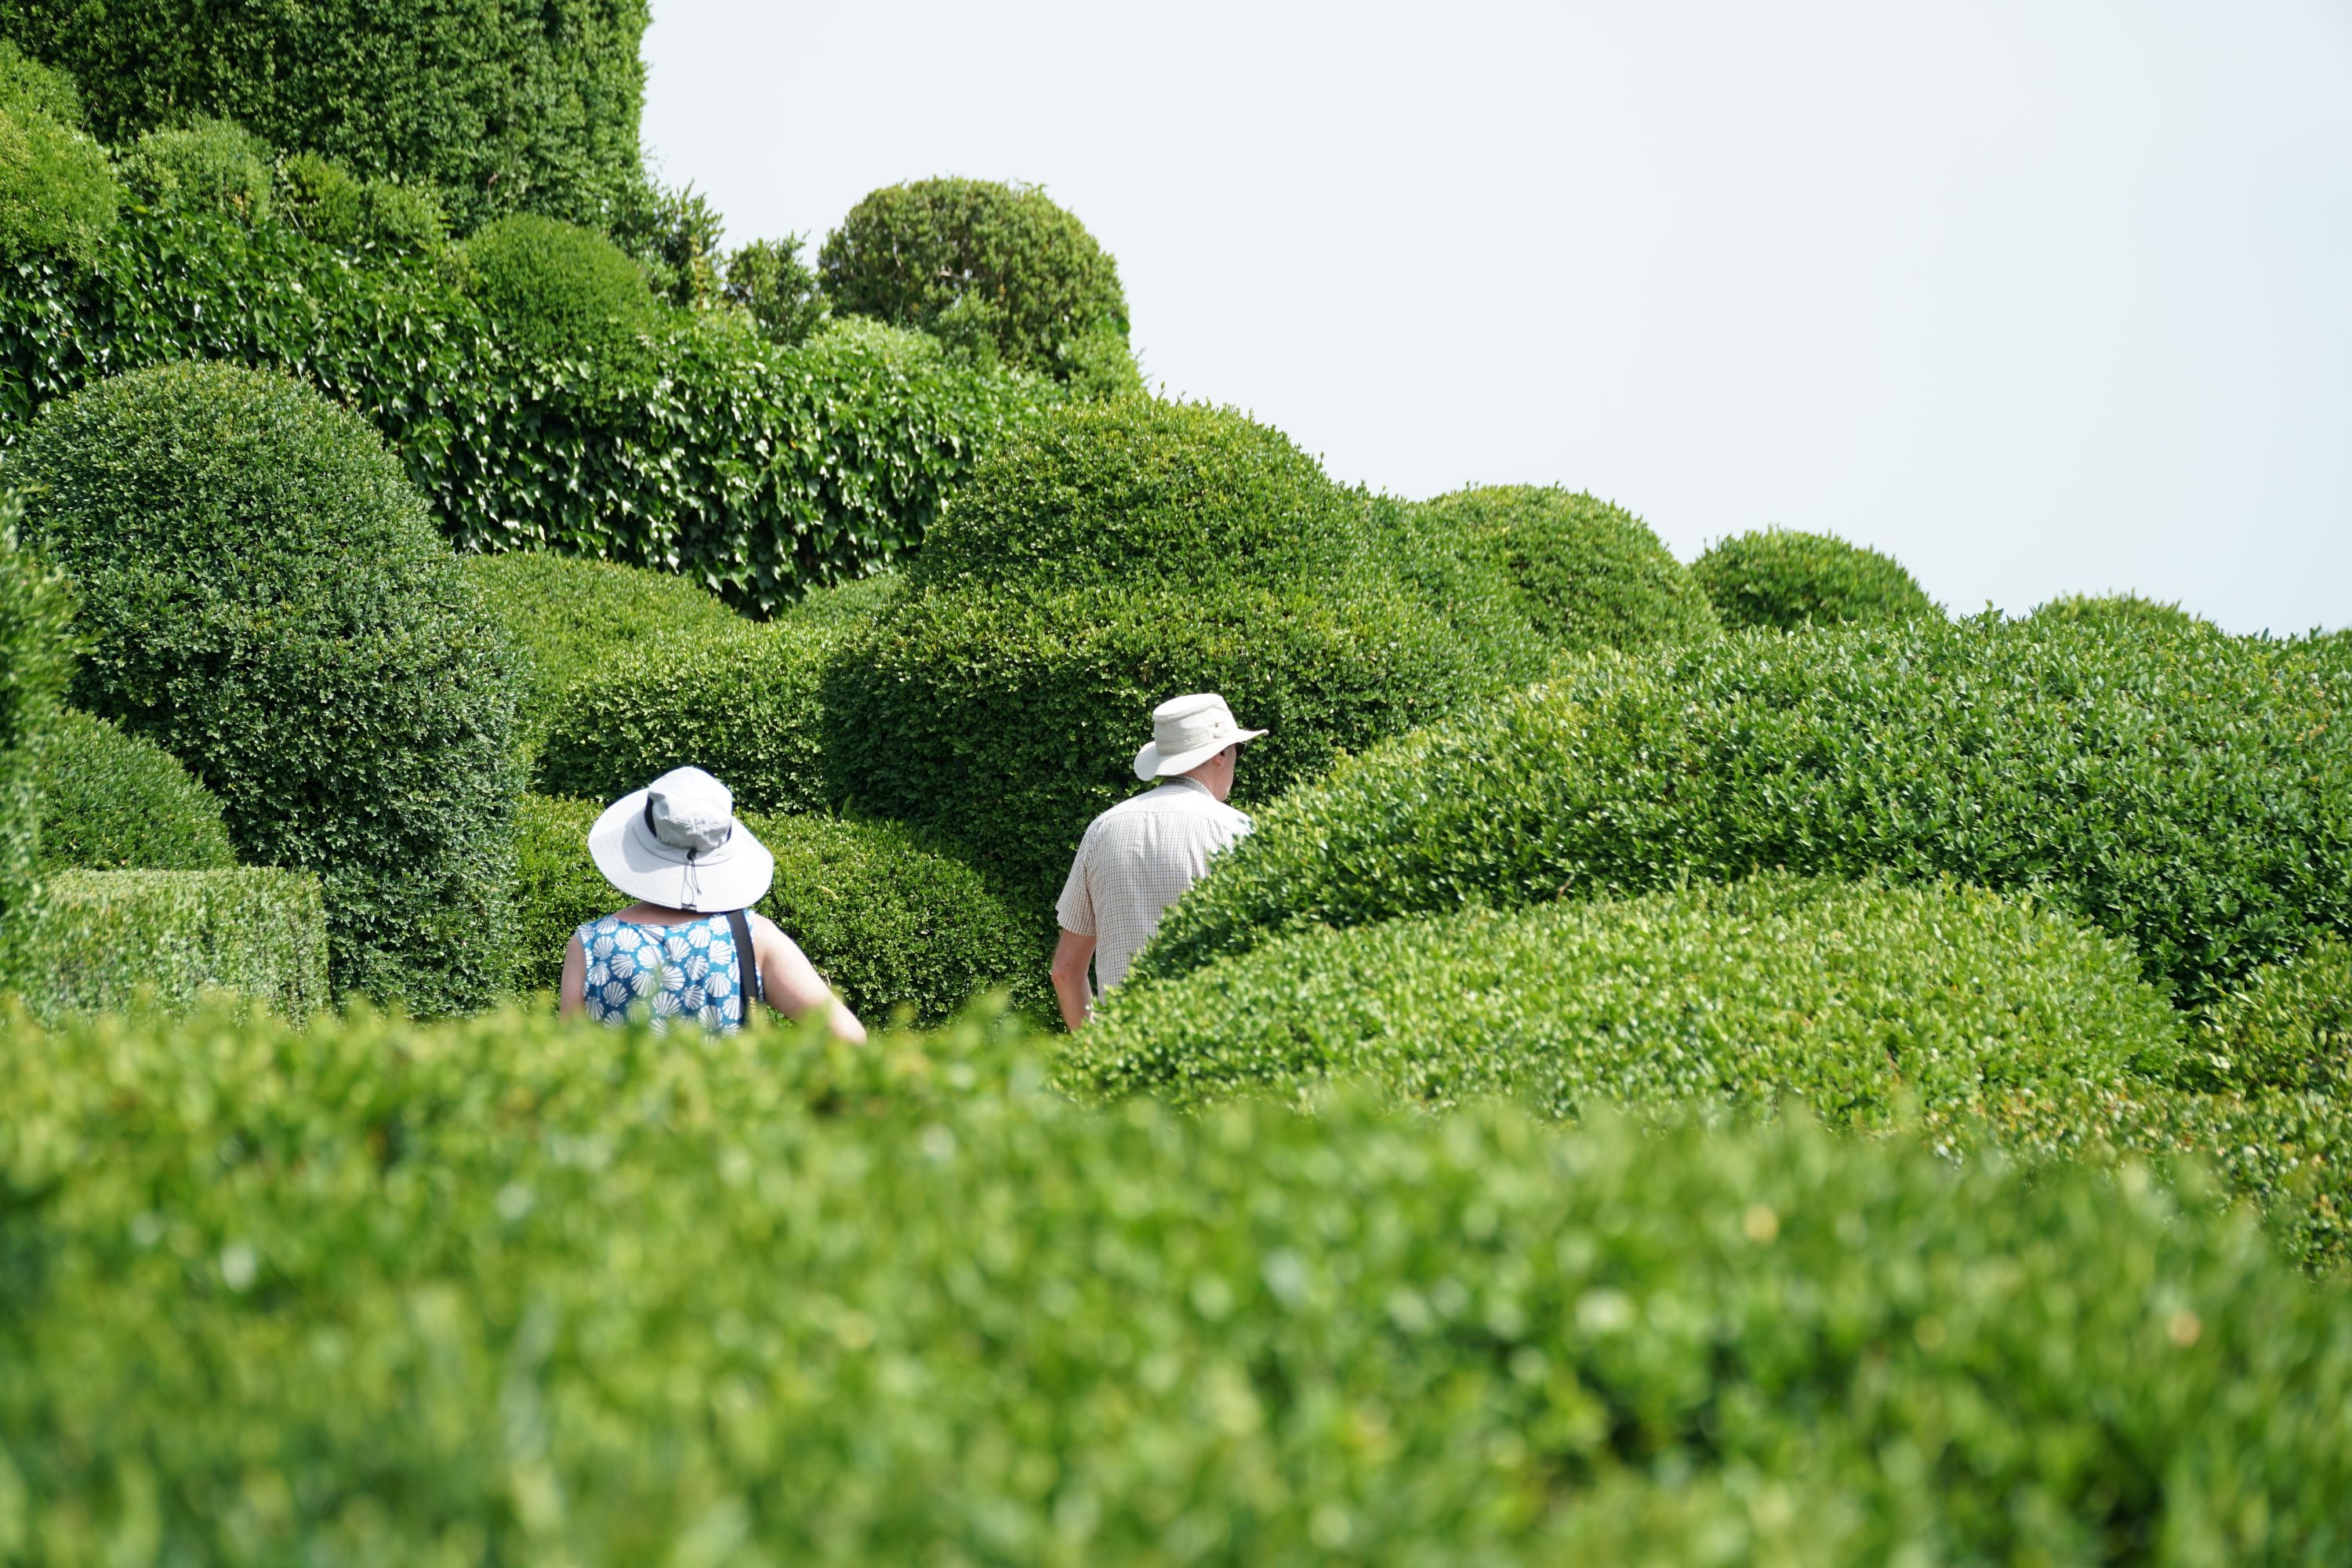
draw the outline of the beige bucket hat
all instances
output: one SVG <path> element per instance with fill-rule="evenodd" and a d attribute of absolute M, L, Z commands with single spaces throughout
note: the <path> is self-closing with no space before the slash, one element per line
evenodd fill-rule
<path fill-rule="evenodd" d="M 607 807 L 588 833 L 588 848 L 598 869 L 619 891 L 647 902 L 696 912 L 748 909 L 766 894 L 773 876 L 773 856 L 733 815 L 731 792 L 709 773 L 692 766 L 676 769 Z"/>
<path fill-rule="evenodd" d="M 1240 729 L 1223 696 L 1215 693 L 1199 693 L 1175 697 L 1159 705 L 1152 712 L 1154 738 L 1138 752 L 1134 766 L 1139 779 L 1149 780 L 1183 774 L 1230 745 L 1251 741 L 1266 734 L 1267 731 Z"/>

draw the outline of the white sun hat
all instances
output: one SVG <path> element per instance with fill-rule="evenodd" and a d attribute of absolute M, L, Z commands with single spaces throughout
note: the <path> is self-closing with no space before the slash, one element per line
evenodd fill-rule
<path fill-rule="evenodd" d="M 748 909 L 766 894 L 773 875 L 773 855 L 733 816 L 731 794 L 723 784 L 701 769 L 689 766 L 674 770 L 607 807 L 589 832 L 588 847 L 598 870 L 620 891 L 647 902 L 696 912 Z"/>
<path fill-rule="evenodd" d="M 1213 692 L 1178 696 L 1159 705 L 1153 711 L 1154 738 L 1138 752 L 1134 765 L 1137 777 L 1146 780 L 1183 774 L 1230 745 L 1257 739 L 1268 731 L 1240 729 L 1223 696 Z"/>

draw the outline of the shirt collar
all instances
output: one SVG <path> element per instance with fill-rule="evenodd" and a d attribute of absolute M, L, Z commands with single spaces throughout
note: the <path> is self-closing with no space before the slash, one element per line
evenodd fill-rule
<path fill-rule="evenodd" d="M 1205 784 L 1195 779 L 1180 774 L 1161 779 L 1161 786 L 1182 786 L 1209 796 L 1213 801 L 1213 793 Z"/>

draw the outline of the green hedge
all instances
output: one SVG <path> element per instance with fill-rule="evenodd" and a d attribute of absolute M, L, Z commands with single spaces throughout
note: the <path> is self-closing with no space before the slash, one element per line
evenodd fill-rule
<path fill-rule="evenodd" d="M 232 121 L 203 119 L 189 126 L 150 131 L 121 154 L 121 166 L 130 195 L 148 206 L 165 211 L 220 214 L 250 224 L 270 216 L 275 174 L 271 147 Z"/>
<path fill-rule="evenodd" d="M 685 577 L 647 569 L 540 551 L 462 557 L 460 568 L 504 634 L 519 665 L 519 730 L 531 752 L 561 716 L 565 693 L 614 661 L 625 659 L 647 644 L 676 636 L 715 637 L 745 624 L 719 599 Z"/>
<path fill-rule="evenodd" d="M 100 251 L 124 197 L 103 147 L 81 132 L 79 96 L 69 79 L 26 58 L 11 40 L 0 37 L 0 266 L 46 258 L 87 259 Z"/>
<path fill-rule="evenodd" d="M 850 210 L 819 251 L 818 272 L 834 310 L 939 333 L 971 353 L 1058 379 L 1114 385 L 1136 380 L 1125 353 L 1128 312 L 1115 263 L 1077 220 L 1034 187 L 953 178 L 916 181 L 873 191 Z"/>
<path fill-rule="evenodd" d="M 70 602 L 58 579 L 17 548 L 16 531 L 23 503 L 15 492 L 0 488 L 0 993 L 16 979 L 16 962 L 38 915 L 37 867 L 41 810 L 37 780 L 40 762 L 71 667 Z"/>
<path fill-rule="evenodd" d="M 928 849 L 900 826 L 814 816 L 747 815 L 743 820 L 776 857 L 776 880 L 758 908 L 791 934 L 852 1008 L 870 1023 L 886 1023 L 904 1005 L 919 1025 L 940 1024 L 985 992 L 1003 991 L 1024 1011 L 1042 1019 L 1052 1014 L 1045 966 L 1031 924 L 1016 919 L 968 867 Z M 526 795 L 518 815 L 518 935 L 513 981 L 520 992 L 557 989 L 565 945 L 577 927 L 629 902 L 604 881 L 585 852 L 586 835 L 604 803 Z"/>
<path fill-rule="evenodd" d="M 1940 613 L 1908 573 L 1891 557 L 1835 537 L 1776 528 L 1728 538 L 1710 547 L 1690 568 L 1723 622 L 1731 629 L 1767 628 L 1788 631 L 1809 626 L 1882 625 Z"/>
<path fill-rule="evenodd" d="M 64 871 L 48 881 L 35 963 L 29 966 L 25 987 L 37 1013 L 52 1020 L 66 1013 L 116 1011 L 144 1005 L 184 1011 L 222 989 L 253 998 L 291 1019 L 306 1019 L 328 1003 L 328 932 L 320 879 L 313 874 L 264 868 L 226 869 Z"/>
<path fill-rule="evenodd" d="M 1339 1106 L 1317 1121 L 1252 1104 L 1189 1116 L 1146 1102 L 1089 1115 L 1037 1092 L 1031 1041 L 989 1050 L 966 1035 L 849 1050 L 774 1035 L 686 1051 L 651 1037 L 511 1015 L 459 1025 L 87 1022 L 56 1035 L 0 1025 L 0 1141 L 14 1203 L 1 1287 L 13 1373 L 0 1386 L 21 1539 L 48 1557 L 93 1558 L 121 1542 L 170 1561 L 1004 1563 L 1617 1562 L 2315 1563 L 2347 1555 L 2352 1299 L 2344 1282 L 2299 1280 L 2246 1222 L 2137 1177 L 2011 1171 L 1805 1129 L 1559 1131 L 1492 1107 L 1432 1119 Z"/>
<path fill-rule="evenodd" d="M 236 863 L 219 803 L 174 757 L 152 742 L 92 715 L 68 710 L 42 744 L 37 786 L 40 796 L 40 866 L 43 873 L 68 869 L 202 870 L 231 868 Z"/>
<path fill-rule="evenodd" d="M 2032 619 L 2046 622 L 2093 624 L 2116 632 L 2144 629 L 2163 632 L 2181 632 L 2199 628 L 2214 629 L 2212 624 L 2186 611 L 2178 604 L 2155 601 L 2133 593 L 2115 595 L 2063 596 L 2040 605 L 2032 613 Z"/>
<path fill-rule="evenodd" d="M 325 880 L 334 983 L 430 1011 L 481 1005 L 499 985 L 512 795 L 510 671 L 502 644 L 395 461 L 365 423 L 284 375 L 190 363 L 157 367 L 102 383 L 42 411 L 14 465 L 37 492 L 27 539 L 75 579 L 87 654 L 73 688 L 79 705 L 163 745 L 220 795 L 232 839 L 247 862 L 318 870 Z"/>
<path fill-rule="evenodd" d="M 1131 766 L 1156 704 L 1183 691 L 1221 690 L 1244 725 L 1271 731 L 1249 748 L 1238 773 L 1234 803 L 1246 810 L 1329 768 L 1339 756 L 1433 721 L 1492 689 L 1498 677 L 1482 655 L 1391 584 L 1360 582 L 1273 591 L 1249 588 L 1156 594 L 1102 587 L 1051 596 L 992 598 L 933 590 L 859 625 L 830 665 L 823 701 L 834 790 L 861 813 L 908 821 L 958 845 L 1017 906 L 1045 921 L 1087 822 L 1138 788 Z"/>
<path fill-rule="evenodd" d="M 576 357 L 603 366 L 619 363 L 636 353 L 654 321 L 654 300 L 644 273 L 635 262 L 601 234 L 539 214 L 515 214 L 484 226 L 466 242 L 464 256 L 471 284 L 498 328 L 538 352 L 552 357 Z"/>
<path fill-rule="evenodd" d="M 983 456 L 906 568 L 912 585 L 1018 586 L 1043 591 L 1106 584 L 1195 593 L 1227 584 L 1275 586 L 1345 573 L 1367 553 L 1362 499 L 1339 488 L 1283 434 L 1227 408 L 1135 398 L 1058 408 L 1012 435 Z"/>
<path fill-rule="evenodd" d="M 1401 914 L 1647 891 L 1685 876 L 1725 880 L 1761 868 L 1848 875 L 1876 868 L 1907 881 L 1949 876 L 1997 889 L 2039 887 L 2053 903 L 2137 944 L 2148 974 L 2199 1003 L 2326 931 L 2352 932 L 2352 679 L 2320 667 L 2301 647 L 2197 633 L 2116 640 L 2091 627 L 2001 622 L 1997 616 L 1795 638 L 1731 637 L 1645 663 L 1610 661 L 1388 749 L 1328 783 L 1276 804 L 1216 876 L 1172 909 L 1139 973 L 1180 973 L 1293 924 L 1355 925 Z"/>
<path fill-rule="evenodd" d="M 1715 614 L 1692 575 L 1637 517 L 1588 494 L 1530 486 L 1475 487 L 1403 509 L 1401 548 L 1413 556 L 1448 552 L 1486 564 L 1508 583 L 1515 606 L 1555 649 L 1574 653 L 1603 648 L 1633 650 L 1676 646 L 1709 637 L 1718 629 Z"/>
<path fill-rule="evenodd" d="M 2327 936 L 2284 963 L 2264 966 L 2245 986 L 2210 1008 L 2194 1040 L 2196 1078 L 2210 1087 L 2255 1093 L 2273 1090 L 2342 1095 L 2352 1087 L 2352 944 Z"/>
<path fill-rule="evenodd" d="M 467 227 L 497 214 L 522 209 L 598 222 L 640 184 L 638 129 L 644 77 L 637 48 L 648 17 L 645 0 L 551 0 L 526 7 L 492 0 L 329 0 L 294 6 L 260 0 L 169 0 L 122 6 L 96 0 L 0 0 L 0 32 L 79 80 L 93 130 L 110 143 L 206 114 L 236 119 L 278 146 L 326 154 L 364 176 L 395 175 L 443 187 Z"/>
<path fill-rule="evenodd" d="M 368 243 L 352 250 L 305 235 L 298 209 L 250 226 L 223 215 L 146 215 L 125 220 L 87 266 L 0 268 L 0 444 L 18 439 L 33 410 L 96 379 L 158 363 L 201 357 L 291 371 L 369 420 L 389 440 L 452 542 L 469 553 L 537 548 L 643 564 L 688 576 L 755 614 L 774 613 L 812 584 L 863 574 L 922 538 L 943 496 L 993 433 L 1026 416 L 1051 389 L 1031 377 L 960 370 L 920 336 L 872 328 L 821 333 L 798 351 L 778 351 L 734 310 L 657 311 L 643 352 L 621 365 L 543 352 L 508 331 L 466 288 L 465 268 L 430 247 Z"/>
<path fill-rule="evenodd" d="M 1160 1092 L 1191 1104 L 1258 1086 L 1291 1093 L 1327 1078 L 1365 1075 L 1400 1096 L 1441 1105 L 1505 1092 L 1551 1116 L 1572 1116 L 1593 1102 L 1706 1101 L 1755 1109 L 1801 1100 L 1830 1124 L 1877 1130 L 1915 1110 L 1936 1128 L 1991 1115 L 2007 1096 L 2118 1089 L 2137 1074 L 2169 1075 L 2182 1054 L 2181 1023 L 2164 997 L 2144 984 L 2128 946 L 2088 933 L 2064 914 L 1963 888 L 1889 888 L 1774 876 L 1729 886 L 1699 886 L 1624 901 L 1561 904 L 1307 931 L 1182 977 L 1116 989 L 1065 1059 L 1070 1080 L 1094 1093 Z"/>
<path fill-rule="evenodd" d="M 740 809 L 762 812 L 820 809 L 834 798 L 822 710 L 826 666 L 842 636 L 835 626 L 788 618 L 769 625 L 736 624 L 657 636 L 584 666 L 557 704 L 537 762 L 536 786 L 551 794 L 611 800 L 684 764 L 702 767 L 730 786 Z"/>

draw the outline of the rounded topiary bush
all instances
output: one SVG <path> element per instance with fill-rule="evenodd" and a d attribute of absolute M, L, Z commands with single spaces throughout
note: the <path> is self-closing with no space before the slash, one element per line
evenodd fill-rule
<path fill-rule="evenodd" d="M 220 213 L 250 224 L 268 218 L 271 210 L 274 178 L 272 149 L 241 127 L 226 120 L 205 119 L 187 126 L 149 132 L 126 152 L 121 162 L 124 178 L 132 195 L 147 205 L 163 211 Z"/>
<path fill-rule="evenodd" d="M 1725 539 L 1706 551 L 1690 568 L 1724 625 L 1733 629 L 1767 628 L 1788 631 L 1809 626 L 1875 625 L 1938 615 L 1938 610 L 1908 573 L 1890 557 L 1830 535 L 1771 529 Z"/>
<path fill-rule="evenodd" d="M 2210 622 L 2189 613 L 2178 604 L 2155 601 L 2132 593 L 2116 595 L 2063 596 L 2037 606 L 2031 618 L 2046 623 L 2085 624 L 2117 632 L 2139 629 L 2172 632 L 2215 628 Z"/>
<path fill-rule="evenodd" d="M 1770 867 L 1843 876 L 1880 868 L 1903 879 L 1958 879 L 1998 889 L 2039 887 L 2053 903 L 2137 944 L 2148 975 L 2200 1002 L 2327 931 L 2352 931 L 2352 684 L 2317 666 L 2299 646 L 2194 633 L 2114 639 L 2095 629 L 1991 618 L 1952 624 L 1935 619 L 1824 637 L 1717 639 L 1668 658 L 1601 663 L 1391 746 L 1267 810 L 1255 834 L 1171 912 L 1139 971 L 1174 974 L 1253 945 L 1291 924 L 1351 925 L 1480 903 L 1499 907 L 1652 890 L 1685 876 L 1723 880 Z"/>
<path fill-rule="evenodd" d="M 380 179 L 361 179 L 330 160 L 310 153 L 286 157 L 279 164 L 275 204 L 288 221 L 314 241 L 347 247 L 382 247 L 393 249 L 424 250 L 438 247 L 446 237 L 447 219 L 437 197 L 427 188 Z"/>
<path fill-rule="evenodd" d="M 2195 1037 L 2194 1078 L 2213 1087 L 2252 1091 L 2279 1089 L 2340 1094 L 2352 1085 L 2352 944 L 2330 935 L 2289 961 L 2259 969 L 2243 987 L 2210 1008 Z"/>
<path fill-rule="evenodd" d="M 977 871 L 923 846 L 900 826 L 810 815 L 746 815 L 743 821 L 776 856 L 775 882 L 757 909 L 791 934 L 851 1007 L 870 1023 L 885 1024 L 902 1005 L 919 1025 L 942 1023 L 982 993 L 1003 991 L 1024 1011 L 1043 1018 L 1052 1006 L 1033 922 L 1024 922 L 985 889 Z M 586 834 L 604 807 L 601 802 L 526 795 L 519 810 L 515 983 L 520 990 L 553 990 L 560 982 L 564 946 L 576 927 L 629 902 L 604 881 L 586 852 Z"/>
<path fill-rule="evenodd" d="M 1239 772 L 1234 802 L 1245 809 L 1328 769 L 1342 754 L 1428 722 L 1492 689 L 1494 672 L 1469 646 L 1391 584 L 1359 582 L 1276 592 L 1262 589 L 1169 594 L 1096 587 L 1057 595 L 992 597 L 934 591 L 859 626 L 831 663 L 824 707 L 835 788 L 860 812 L 912 822 L 959 845 L 1022 907 L 1045 919 L 1087 822 L 1138 788 L 1131 760 L 1150 733 L 1151 708 L 1180 692 L 1221 690 L 1244 726 L 1270 731 L 1249 748 Z"/>
<path fill-rule="evenodd" d="M 42 743 L 38 780 L 41 801 L 40 862 L 44 872 L 71 868 L 196 870 L 227 868 L 236 864 L 219 803 L 177 760 L 152 742 L 92 715 L 68 710 Z"/>
<path fill-rule="evenodd" d="M 1571 1117 L 1595 1102 L 1769 1108 L 1801 1100 L 1832 1126 L 1881 1130 L 1915 1110 L 1938 1141 L 1963 1140 L 2012 1099 L 2124 1091 L 2141 1075 L 2170 1073 L 2181 1051 L 2179 1016 L 2141 977 L 2130 949 L 2046 908 L 1957 886 L 1907 889 L 1772 875 L 1736 885 L 1685 888 L 1635 899 L 1392 921 L 1341 931 L 1311 929 L 1178 978 L 1116 988 L 1065 1058 L 1066 1078 L 1089 1093 L 1154 1092 L 1187 1104 L 1263 1088 L 1291 1094 L 1328 1078 L 1367 1077 L 1401 1099 L 1439 1105 L 1507 1093 L 1551 1116 Z"/>
<path fill-rule="evenodd" d="M 1569 653 L 1607 648 L 1634 650 L 1683 644 L 1711 635 L 1717 629 L 1717 616 L 1693 578 L 1642 521 L 1612 504 L 1555 488 L 1505 486 L 1467 489 L 1405 510 L 1401 522 L 1410 525 L 1401 545 L 1410 554 L 1453 552 L 1497 568 L 1515 589 L 1517 606 L 1550 646 Z"/>
<path fill-rule="evenodd" d="M 572 224 L 532 214 L 516 214 L 486 226 L 467 240 L 465 254 L 473 286 L 488 315 L 517 342 L 538 353 L 604 361 L 629 358 L 654 318 L 654 300 L 641 267 L 604 236 Z"/>
<path fill-rule="evenodd" d="M 790 620 L 761 624 L 738 621 L 662 635 L 586 666 L 556 703 L 537 762 L 536 785 L 550 794 L 610 800 L 682 765 L 700 766 L 727 784 L 743 811 L 820 810 L 832 800 L 821 699 L 827 662 L 841 635 L 835 626 Z"/>
<path fill-rule="evenodd" d="M 1230 409 L 1139 398 L 1053 409 L 993 442 L 945 506 L 905 570 L 911 584 L 1053 589 L 1111 583 L 1175 592 L 1240 583 L 1265 586 L 1327 576 L 1344 570 L 1365 554 L 1364 500 L 1332 483 L 1318 464 L 1279 432 Z"/>
<path fill-rule="evenodd" d="M 103 147 L 80 131 L 79 96 L 69 79 L 24 57 L 10 41 L 0 39 L 0 263 L 11 263 L 44 254 L 87 260 L 113 225 L 124 195 Z"/>
<path fill-rule="evenodd" d="M 1127 310 L 1115 263 L 1075 217 L 1033 187 L 947 177 L 877 189 L 855 206 L 820 248 L 817 271 L 834 310 L 930 331 L 988 352 L 1012 366 L 1061 378 L 1099 380 L 1105 337 L 1123 346 L 1128 326 Z"/>
<path fill-rule="evenodd" d="M 494 994 L 504 952 L 512 708 L 505 648 L 395 459 L 366 424 L 284 375 L 194 363 L 166 364 L 98 384 L 43 408 L 21 445 L 21 477 L 39 488 L 27 521 L 30 541 L 76 581 L 86 655 L 74 687 L 79 704 L 163 745 L 220 797 L 231 837 L 246 861 L 317 870 L 324 878 L 334 984 L 431 1010 L 473 1006 Z"/>

